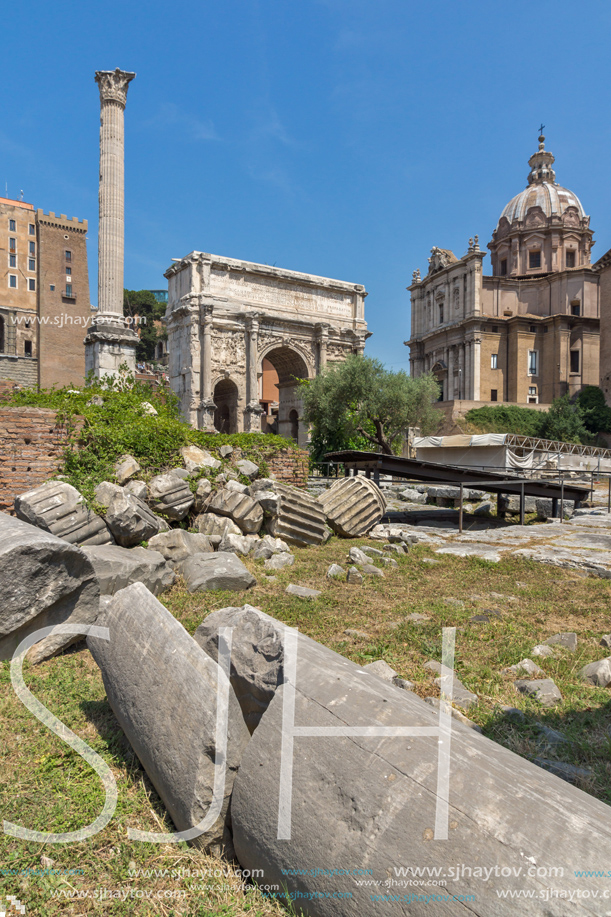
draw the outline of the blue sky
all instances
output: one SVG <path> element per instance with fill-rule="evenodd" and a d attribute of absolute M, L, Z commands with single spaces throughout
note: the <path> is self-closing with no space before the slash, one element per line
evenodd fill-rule
<path fill-rule="evenodd" d="M 4 89 L 0 106 L 0 196 L 20 197 L 42 208 L 89 220 L 89 263 L 92 302 L 97 300 L 97 201 L 99 102 L 94 70 L 121 68 L 138 72 L 129 90 L 126 117 L 126 286 L 133 289 L 165 287 L 163 272 L 172 259 L 195 249 L 361 283 L 367 287 L 366 315 L 372 335 L 366 351 L 396 369 L 408 368 L 409 296 L 405 289 L 416 266 L 425 271 L 431 246 L 450 248 L 460 257 L 476 232 L 484 249 L 505 203 L 525 186 L 529 157 L 536 149 L 539 123 L 545 123 L 546 145 L 556 156 L 557 181 L 579 195 L 595 231 L 595 258 L 611 247 L 611 191 L 608 177 L 611 128 L 609 113 L 611 3 L 551 1 L 478 4 L 469 0 L 416 3 L 411 0 L 217 0 L 213 2 L 73 2 L 32 0 L 3 6 Z"/>

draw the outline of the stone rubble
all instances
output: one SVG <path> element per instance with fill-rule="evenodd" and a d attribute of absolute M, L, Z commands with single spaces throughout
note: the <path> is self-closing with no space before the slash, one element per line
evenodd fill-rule
<path fill-rule="evenodd" d="M 326 515 L 328 523 L 334 532 L 342 537 L 361 537 L 381 521 L 386 509 L 386 502 L 380 488 L 372 481 L 362 476 L 346 477 L 337 481 L 318 498 Z"/>
<path fill-rule="evenodd" d="M 180 521 L 186 517 L 194 501 L 194 497 L 187 482 L 170 473 L 166 473 L 152 478 L 149 484 L 149 504 L 154 512 L 164 516 L 173 521 Z"/>

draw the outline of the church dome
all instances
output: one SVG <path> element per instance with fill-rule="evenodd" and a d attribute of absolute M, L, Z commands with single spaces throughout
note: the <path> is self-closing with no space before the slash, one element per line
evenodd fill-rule
<path fill-rule="evenodd" d="M 555 173 L 552 167 L 554 160 L 553 154 L 545 150 L 544 143 L 545 139 L 542 134 L 539 138 L 539 149 L 529 160 L 531 170 L 528 176 L 528 186 L 508 203 L 502 212 L 499 222 L 505 218 L 510 224 L 516 221 L 523 221 L 528 211 L 534 207 L 540 207 L 546 217 L 556 216 L 561 217 L 569 207 L 576 208 L 580 220 L 586 218 L 584 209 L 578 197 L 571 191 L 557 184 L 555 180 Z"/>

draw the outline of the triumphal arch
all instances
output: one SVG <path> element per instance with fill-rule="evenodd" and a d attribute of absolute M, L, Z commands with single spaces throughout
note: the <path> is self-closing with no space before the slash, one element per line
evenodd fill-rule
<path fill-rule="evenodd" d="M 262 431 L 275 432 L 305 445 L 307 432 L 301 420 L 301 402 L 297 391 L 300 380 L 313 378 L 328 362 L 341 361 L 352 353 L 362 353 L 368 333 L 364 315 L 365 288 L 361 285 L 194 251 L 165 271 L 169 286 L 167 321 L 170 385 L 179 397 L 184 418 L 199 428 L 223 432 Z"/>

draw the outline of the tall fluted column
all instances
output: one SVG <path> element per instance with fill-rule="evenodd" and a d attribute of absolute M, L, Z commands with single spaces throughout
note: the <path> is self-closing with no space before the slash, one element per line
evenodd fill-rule
<path fill-rule="evenodd" d="M 316 325 L 318 349 L 318 372 L 322 372 L 325 368 L 327 363 L 328 325 L 324 323 L 320 323 Z"/>
<path fill-rule="evenodd" d="M 258 384 L 258 348 L 259 312 L 247 315 L 245 324 L 247 336 L 246 344 L 248 373 L 247 379 L 248 389 L 247 395 L 248 401 L 245 414 L 245 431 L 250 432 L 261 432 L 261 419 L 262 410 L 259 399 Z"/>
<path fill-rule="evenodd" d="M 210 431 L 214 430 L 214 416 L 216 408 L 212 391 L 212 333 L 213 319 L 212 308 L 209 304 L 201 305 L 200 314 L 201 356 L 201 393 L 199 428 Z"/>
<path fill-rule="evenodd" d="M 100 95 L 99 235 L 98 240 L 98 313 L 86 339 L 86 369 L 99 378 L 105 375 L 114 376 L 125 363 L 132 373 L 135 369 L 135 352 L 138 336 L 127 324 L 123 314 L 124 230 L 124 112 L 129 82 L 135 78 L 135 74 L 117 69 L 113 71 L 96 71 L 95 76 Z"/>

